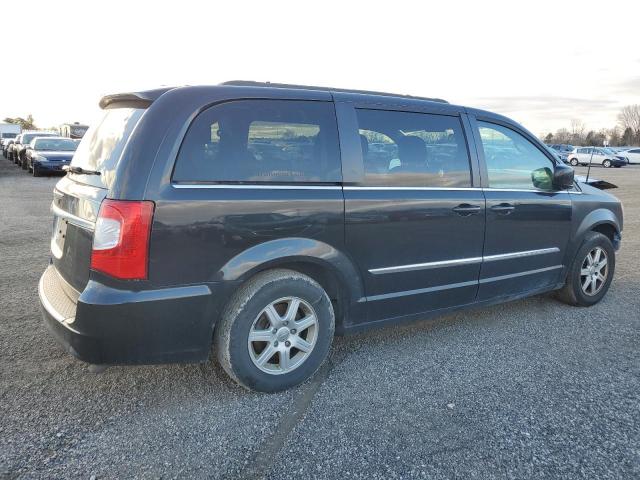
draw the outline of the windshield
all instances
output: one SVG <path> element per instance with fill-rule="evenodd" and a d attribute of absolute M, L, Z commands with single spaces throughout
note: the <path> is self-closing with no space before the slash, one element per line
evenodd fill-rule
<path fill-rule="evenodd" d="M 613 149 L 609 148 L 602 148 L 601 150 L 605 153 L 610 154 L 614 154 L 616 153 Z"/>
<path fill-rule="evenodd" d="M 97 123 L 89 128 L 79 144 L 70 166 L 76 166 L 88 170 L 100 171 L 101 175 L 90 175 L 72 174 L 73 180 L 103 188 L 109 188 L 114 180 L 115 170 L 128 139 L 145 110 L 132 108 L 114 108 L 106 110 Z"/>
<path fill-rule="evenodd" d="M 76 151 L 78 144 L 74 141 L 70 139 L 62 139 L 54 138 L 48 139 L 39 138 L 34 141 L 34 149 L 41 151 Z"/>

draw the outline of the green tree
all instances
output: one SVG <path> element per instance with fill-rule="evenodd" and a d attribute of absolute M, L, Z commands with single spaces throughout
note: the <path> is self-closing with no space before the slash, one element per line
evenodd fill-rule
<path fill-rule="evenodd" d="M 3 122 L 7 123 L 20 125 L 23 130 L 33 130 L 37 129 L 32 115 L 30 113 L 26 118 L 18 117 L 13 118 L 9 117 L 5 118 Z"/>
<path fill-rule="evenodd" d="M 544 142 L 547 144 L 549 144 L 553 142 L 554 137 L 552 133 L 550 131 L 544 138 Z"/>

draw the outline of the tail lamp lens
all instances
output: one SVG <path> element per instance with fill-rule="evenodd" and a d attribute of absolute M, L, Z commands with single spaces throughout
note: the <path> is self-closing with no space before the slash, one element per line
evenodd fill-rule
<path fill-rule="evenodd" d="M 105 199 L 101 205 L 94 233 L 91 263 L 91 268 L 116 278 L 130 280 L 143 280 L 147 278 L 148 267 L 149 238 L 153 218 L 154 206 L 153 202 L 147 201 L 129 201 Z"/>

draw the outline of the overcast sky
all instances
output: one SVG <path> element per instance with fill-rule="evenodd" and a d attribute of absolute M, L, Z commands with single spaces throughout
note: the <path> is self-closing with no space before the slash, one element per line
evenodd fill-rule
<path fill-rule="evenodd" d="M 38 126 L 47 127 L 70 121 L 91 122 L 98 112 L 97 102 L 103 94 L 168 85 L 215 84 L 232 78 L 377 90 L 444 98 L 451 102 L 493 110 L 516 119 L 537 134 L 568 126 L 572 118 L 581 118 L 590 129 L 614 126 L 620 106 L 640 102 L 640 1 L 514 1 L 436 2 L 402 1 L 242 2 L 193 2 L 186 0 L 168 2 L 96 1 L 84 2 L 30 1 L 25 9 L 3 9 L 1 28 L 3 59 L 0 87 L 0 118 L 33 114 Z M 6 13 L 20 16 L 5 22 Z"/>

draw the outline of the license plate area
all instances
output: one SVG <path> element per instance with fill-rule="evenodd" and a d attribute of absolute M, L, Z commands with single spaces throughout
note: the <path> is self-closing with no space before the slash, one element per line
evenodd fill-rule
<path fill-rule="evenodd" d="M 53 229 L 51 243 L 51 251 L 53 256 L 58 259 L 62 258 L 67 229 L 68 224 L 67 220 L 59 217 L 55 215 L 53 225 Z"/>

